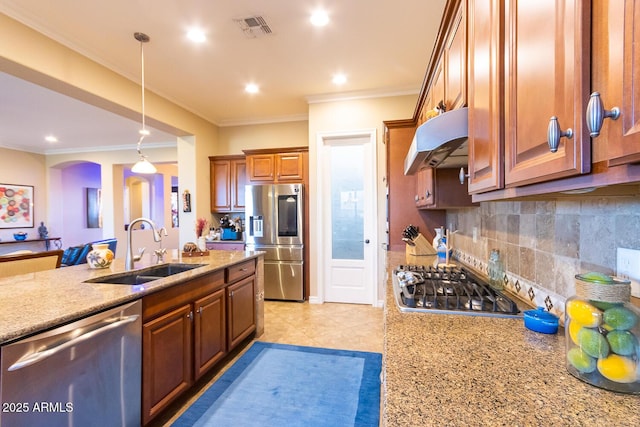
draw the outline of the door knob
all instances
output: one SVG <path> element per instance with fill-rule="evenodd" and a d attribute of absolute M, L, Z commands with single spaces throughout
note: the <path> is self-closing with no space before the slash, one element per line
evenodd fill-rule
<path fill-rule="evenodd" d="M 371 243 L 370 242 L 370 240 L 369 239 L 365 239 L 364 243 L 365 242 L 367 244 Z"/>

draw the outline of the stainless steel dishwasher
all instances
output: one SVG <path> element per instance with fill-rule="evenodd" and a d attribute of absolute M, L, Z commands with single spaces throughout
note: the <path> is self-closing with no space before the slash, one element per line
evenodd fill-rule
<path fill-rule="evenodd" d="M 141 301 L 127 304 L 25 339 L 3 346 L 1 350 L 0 397 L 0 426 L 87 426 L 91 425 L 110 426 L 139 426 L 141 421 Z"/>

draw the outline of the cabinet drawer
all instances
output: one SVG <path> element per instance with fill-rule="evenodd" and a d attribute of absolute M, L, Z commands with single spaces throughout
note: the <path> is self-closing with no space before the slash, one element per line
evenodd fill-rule
<path fill-rule="evenodd" d="M 223 270 L 219 270 L 212 273 L 190 280 L 189 280 L 153 294 L 143 297 L 143 319 L 146 321 L 183 304 L 187 304 L 224 286 L 224 279 L 225 275 Z"/>
<path fill-rule="evenodd" d="M 255 260 L 252 259 L 235 265 L 227 268 L 226 270 L 227 272 L 227 283 L 232 283 L 243 278 L 255 274 Z"/>

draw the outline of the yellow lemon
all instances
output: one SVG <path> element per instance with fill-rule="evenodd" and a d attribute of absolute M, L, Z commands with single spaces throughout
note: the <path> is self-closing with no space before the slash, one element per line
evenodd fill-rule
<path fill-rule="evenodd" d="M 576 321 L 572 320 L 568 320 L 568 329 L 570 337 L 573 342 L 578 345 L 579 344 L 577 336 L 580 329 L 585 326 L 581 324 Z"/>
<path fill-rule="evenodd" d="M 636 381 L 637 377 L 636 368 L 637 370 L 636 364 L 633 360 L 627 357 L 612 354 L 607 357 L 597 360 L 597 369 L 604 377 L 612 381 L 620 383 L 631 383 Z"/>
<path fill-rule="evenodd" d="M 577 299 L 568 301 L 566 305 L 566 312 L 570 319 L 579 323 L 586 327 L 590 328 L 599 326 L 602 322 L 603 313 L 597 308 L 588 302 Z"/>

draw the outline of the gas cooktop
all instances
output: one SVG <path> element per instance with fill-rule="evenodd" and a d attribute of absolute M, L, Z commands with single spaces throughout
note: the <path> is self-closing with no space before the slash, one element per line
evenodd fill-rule
<path fill-rule="evenodd" d="M 517 304 L 502 292 L 494 290 L 484 281 L 463 267 L 440 267 L 408 265 L 400 265 L 394 270 L 392 279 L 396 302 L 401 311 L 459 314 L 499 317 L 510 317 L 519 316 L 520 310 Z"/>

